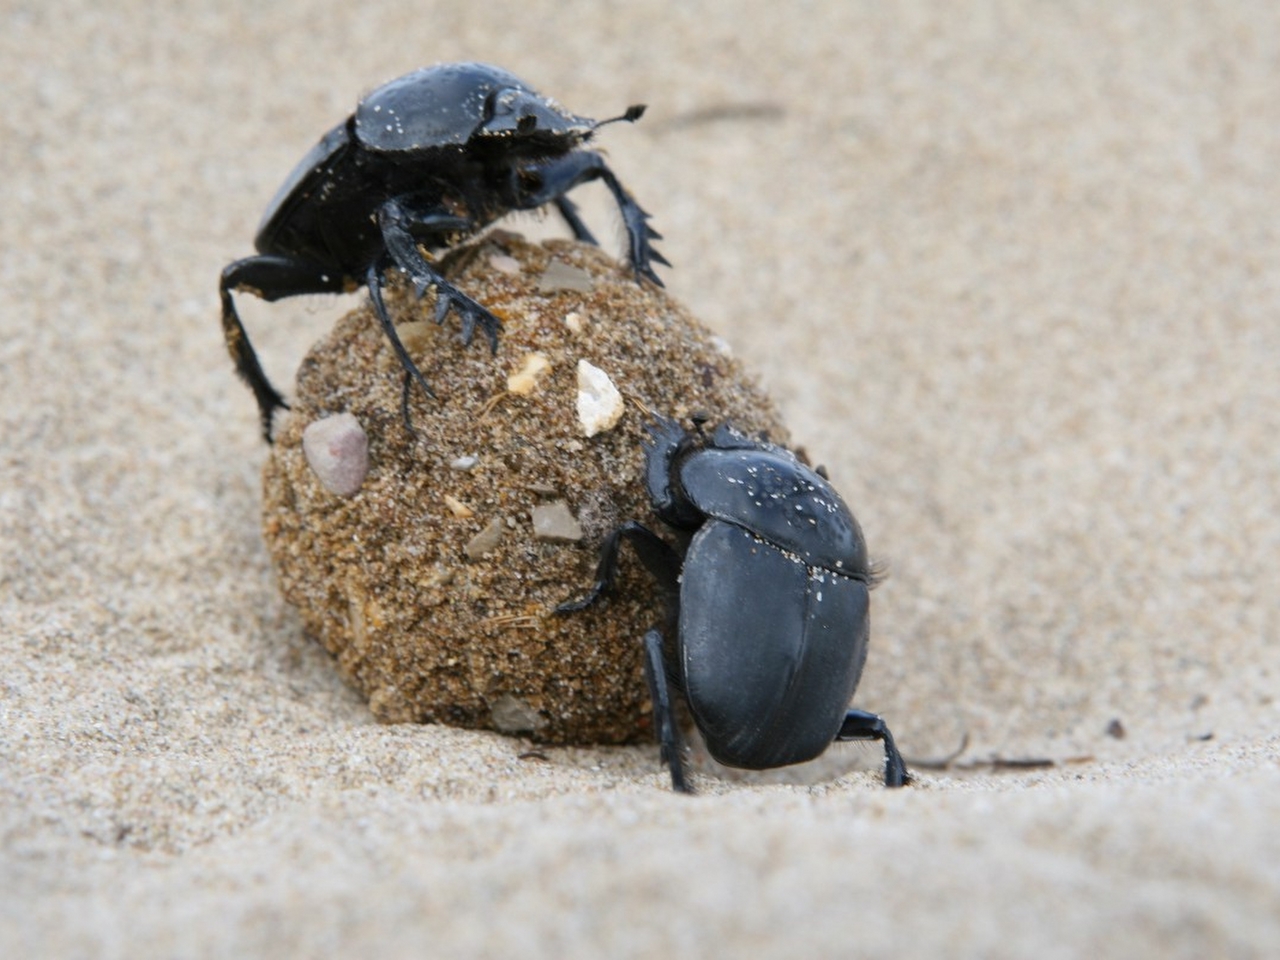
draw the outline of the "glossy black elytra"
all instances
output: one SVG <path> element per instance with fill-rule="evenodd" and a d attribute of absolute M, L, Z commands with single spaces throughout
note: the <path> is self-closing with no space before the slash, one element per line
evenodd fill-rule
<path fill-rule="evenodd" d="M 420 297 L 431 286 L 438 292 L 434 318 L 441 323 L 451 310 L 460 317 L 463 341 L 469 343 L 479 325 L 496 351 L 500 322 L 491 312 L 447 282 L 420 249 L 437 252 L 456 246 L 509 212 L 554 205 L 579 241 L 596 243 L 566 193 L 586 182 L 600 178 L 608 186 L 619 208 L 629 237 L 629 261 L 637 276 L 662 285 L 651 264 L 668 262 L 649 243 L 660 236 L 647 225 L 648 215 L 623 187 L 598 152 L 583 148 L 602 123 L 571 114 L 507 71 L 482 63 L 450 63 L 424 68 L 387 83 L 365 97 L 351 116 L 328 132 L 297 165 L 268 206 L 255 239 L 256 255 L 230 263 L 222 272 L 219 286 L 224 336 L 239 375 L 253 391 L 260 409 L 264 436 L 270 442 L 274 411 L 287 405 L 265 375 L 235 307 L 232 292 L 250 292 L 268 301 L 309 293 L 337 293 L 367 287 L 380 322 L 407 374 L 430 396 L 431 388 L 402 345 L 382 298 L 387 271 L 394 266 L 411 278 Z M 635 105 L 615 120 L 636 121 L 645 109 Z"/>
<path fill-rule="evenodd" d="M 597 601 L 615 580 L 622 541 L 629 542 L 659 584 L 666 607 L 665 627 L 648 631 L 644 637 L 645 669 L 653 704 L 655 730 L 676 791 L 689 792 L 671 692 L 682 694 L 712 756 L 726 765 L 761 770 L 802 762 L 818 756 L 835 740 L 881 740 L 885 746 L 885 786 L 900 787 L 910 778 L 888 727 L 879 716 L 849 707 L 865 661 L 869 634 L 869 591 L 875 581 L 862 532 L 852 513 L 826 480 L 782 446 L 748 438 L 724 424 L 708 438 L 700 428 L 690 433 L 671 420 L 657 418 L 646 453 L 646 485 L 655 514 L 688 541 L 679 550 L 638 522 L 623 523 L 604 540 L 594 585 L 584 598 L 557 607 L 562 614 L 581 610 Z"/>

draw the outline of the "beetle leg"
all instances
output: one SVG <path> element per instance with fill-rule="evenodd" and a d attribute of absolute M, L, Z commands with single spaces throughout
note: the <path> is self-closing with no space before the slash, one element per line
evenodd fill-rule
<path fill-rule="evenodd" d="M 604 540 L 594 584 L 585 598 L 560 604 L 555 611 L 562 614 L 580 611 L 595 603 L 603 593 L 611 588 L 616 578 L 621 545 L 624 540 L 631 543 L 645 567 L 657 580 L 664 599 L 666 623 L 675 629 L 679 616 L 679 581 L 682 563 L 679 553 L 655 533 L 636 521 L 629 521 L 612 531 Z M 662 635 L 658 629 L 650 629 L 644 637 L 645 672 L 653 707 L 654 734 L 659 741 L 662 761 L 669 767 L 674 791 L 684 793 L 693 792 L 685 777 L 681 739 L 670 694 Z"/>
<path fill-rule="evenodd" d="M 864 740 L 883 740 L 886 758 L 885 769 L 885 787 L 899 787 L 910 781 L 910 776 L 888 728 L 881 717 L 863 710 L 849 709 L 842 725 L 835 738 L 836 741 Z"/>
<path fill-rule="evenodd" d="M 639 206 L 609 169 L 602 164 L 601 177 L 612 192 L 621 212 L 629 236 L 629 260 L 637 274 L 645 277 L 659 287 L 665 286 L 651 266 L 651 261 L 670 267 L 670 262 L 652 246 L 650 241 L 662 239 L 661 235 L 646 223 L 652 217 Z"/>
<path fill-rule="evenodd" d="M 385 334 L 390 342 L 406 374 L 406 387 L 402 396 L 402 412 L 406 426 L 410 433 L 414 433 L 408 417 L 408 401 L 407 378 L 412 377 L 428 397 L 435 399 L 434 392 L 417 366 L 409 355 L 401 340 L 391 319 L 382 296 L 384 266 L 379 260 L 368 268 L 366 282 L 374 308 Z"/>
<path fill-rule="evenodd" d="M 556 197 L 554 202 L 561 216 L 570 228 L 576 240 L 598 247 L 598 242 L 579 215 L 577 206 L 565 196 Z"/>
<path fill-rule="evenodd" d="M 316 293 L 342 293 L 346 288 L 346 278 L 309 262 L 276 255 L 258 255 L 235 261 L 223 269 L 219 286 L 225 342 L 238 374 L 252 390 L 259 406 L 264 437 L 268 443 L 272 442 L 271 428 L 274 412 L 288 405 L 266 376 L 235 307 L 232 291 L 250 292 L 269 302 L 297 295 Z"/>
<path fill-rule="evenodd" d="M 410 437 L 416 440 L 417 434 L 412 425 L 410 413 L 410 403 L 411 391 L 413 380 L 409 373 L 405 372 L 403 378 L 401 398 L 401 408 L 402 420 Z"/>
<path fill-rule="evenodd" d="M 644 637 L 645 659 L 645 673 L 652 702 L 654 731 L 660 745 L 660 757 L 669 768 L 674 791 L 682 793 L 694 793 L 687 781 L 683 761 L 683 748 L 667 679 L 662 635 L 657 629 L 650 629 Z"/>
<path fill-rule="evenodd" d="M 561 614 L 580 611 L 594 604 L 602 594 L 611 588 L 616 578 L 621 545 L 624 539 L 631 543 L 647 570 L 657 579 L 667 607 L 668 620 L 673 620 L 678 606 L 681 559 L 676 550 L 654 532 L 636 521 L 630 521 L 611 531 L 602 544 L 595 582 L 586 596 L 576 601 L 566 601 L 555 609 Z"/>
<path fill-rule="evenodd" d="M 501 322 L 490 311 L 455 288 L 431 265 L 418 249 L 419 237 L 469 231 L 474 226 L 470 220 L 442 213 L 425 214 L 410 210 L 394 197 L 379 208 L 377 218 L 387 250 L 391 258 L 412 280 L 420 293 L 432 285 L 437 290 L 436 321 L 442 323 L 450 309 L 457 313 L 462 323 L 462 340 L 469 345 L 477 325 L 483 329 L 490 342 L 491 350 L 496 353 Z"/>
<path fill-rule="evenodd" d="M 529 192 L 520 200 L 522 209 L 531 209 L 557 201 L 575 187 L 595 179 L 603 180 L 613 195 L 624 221 L 629 236 L 629 261 L 636 274 L 646 278 L 658 286 L 664 286 L 650 263 L 671 264 L 649 243 L 662 237 L 646 223 L 650 217 L 626 190 L 599 154 L 592 151 L 579 150 L 550 161 L 536 168 L 538 188 Z M 566 216 L 572 228 L 574 222 Z M 564 216 L 564 207 L 558 208 Z"/>

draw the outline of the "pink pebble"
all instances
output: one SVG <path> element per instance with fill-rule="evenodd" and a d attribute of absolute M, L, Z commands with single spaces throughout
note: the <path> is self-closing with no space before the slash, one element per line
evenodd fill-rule
<path fill-rule="evenodd" d="M 312 422 L 303 430 L 303 450 L 309 465 L 323 487 L 335 495 L 349 497 L 359 490 L 368 472 L 368 442 L 366 433 L 355 416 L 344 412 Z"/>

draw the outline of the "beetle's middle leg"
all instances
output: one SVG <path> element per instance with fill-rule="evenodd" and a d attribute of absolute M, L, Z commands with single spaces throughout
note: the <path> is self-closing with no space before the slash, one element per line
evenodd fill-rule
<path fill-rule="evenodd" d="M 412 435 L 414 431 L 409 421 L 408 393 L 409 379 L 413 379 L 429 398 L 435 398 L 435 394 L 418 367 L 409 355 L 400 338 L 383 300 L 382 291 L 386 264 L 380 259 L 369 266 L 366 282 L 374 308 L 375 313 L 405 372 L 405 386 L 402 396 L 402 412 L 406 427 Z"/>

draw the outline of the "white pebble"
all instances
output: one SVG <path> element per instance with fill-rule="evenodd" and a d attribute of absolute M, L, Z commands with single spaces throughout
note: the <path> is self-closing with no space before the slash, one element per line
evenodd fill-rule
<path fill-rule="evenodd" d="M 368 472 L 368 441 L 366 433 L 354 415 L 345 412 L 313 421 L 303 431 L 303 450 L 309 465 L 324 488 L 337 496 L 350 497 L 359 490 Z"/>
<path fill-rule="evenodd" d="M 577 397 L 577 415 L 585 437 L 591 437 L 616 425 L 622 416 L 625 406 L 621 394 L 604 371 L 585 360 L 579 360 L 577 367 L 578 392 Z"/>

